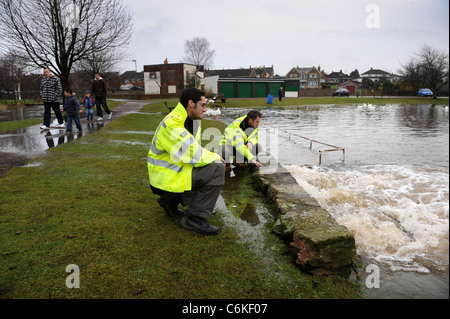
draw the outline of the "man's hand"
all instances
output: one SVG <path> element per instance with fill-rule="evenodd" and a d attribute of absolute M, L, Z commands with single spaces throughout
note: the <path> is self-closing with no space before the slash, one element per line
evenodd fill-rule
<path fill-rule="evenodd" d="M 252 161 L 253 165 L 254 163 L 257 167 L 261 167 L 264 165 L 260 163 L 254 159 Z"/>

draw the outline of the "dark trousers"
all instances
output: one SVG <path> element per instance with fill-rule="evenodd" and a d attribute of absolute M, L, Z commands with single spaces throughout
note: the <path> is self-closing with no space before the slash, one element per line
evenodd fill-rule
<path fill-rule="evenodd" d="M 76 126 L 79 131 L 82 131 L 82 128 L 78 114 L 74 114 L 76 115 L 67 115 L 67 131 L 72 131 L 72 118 L 75 122 Z"/>
<path fill-rule="evenodd" d="M 235 148 L 230 145 L 224 145 L 226 146 L 221 146 L 219 153 L 225 161 L 228 167 L 231 163 L 235 163 L 244 164 L 248 162 L 246 158 L 235 149 L 237 148 Z M 261 152 L 262 150 L 261 146 L 258 142 L 255 147 L 254 145 L 251 152 L 253 156 L 255 156 Z"/>
<path fill-rule="evenodd" d="M 102 106 L 107 114 L 108 114 L 112 113 L 111 112 L 107 106 L 106 97 L 96 97 L 95 100 L 97 112 L 97 116 L 99 117 L 103 117 L 102 108 L 101 108 Z"/>
<path fill-rule="evenodd" d="M 54 112 L 59 124 L 63 124 L 64 120 L 60 109 L 60 106 L 59 102 L 44 102 L 44 116 L 43 121 L 44 119 L 43 125 L 50 127 L 51 117 L 51 110 L 53 109 Z"/>
<path fill-rule="evenodd" d="M 189 206 L 187 212 L 195 216 L 205 218 L 209 218 L 212 214 L 216 203 L 225 180 L 225 172 L 223 162 L 215 162 L 202 167 L 193 168 L 192 175 L 192 190 L 179 194 L 166 192 L 159 190 L 158 194 L 164 199 L 173 203 L 182 203 L 183 206 Z"/>

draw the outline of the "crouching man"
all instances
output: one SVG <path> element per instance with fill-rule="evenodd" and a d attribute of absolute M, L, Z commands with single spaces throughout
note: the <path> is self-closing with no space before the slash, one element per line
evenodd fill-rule
<path fill-rule="evenodd" d="M 231 169 L 230 165 L 232 163 L 237 166 L 243 166 L 247 163 L 252 163 L 257 167 L 261 167 L 264 165 L 257 161 L 255 156 L 262 150 L 258 142 L 258 127 L 260 123 L 262 115 L 259 111 L 253 110 L 247 113 L 248 114 L 237 119 L 230 124 L 224 131 L 220 145 L 222 157 L 226 163 L 226 170 Z"/>
<path fill-rule="evenodd" d="M 178 218 L 183 217 L 180 224 L 183 228 L 207 235 L 215 235 L 219 234 L 219 228 L 211 224 L 206 220 L 212 215 L 214 207 L 224 183 L 224 163 L 219 155 L 202 148 L 200 144 L 201 132 L 200 123 L 206 108 L 205 93 L 195 88 L 188 88 L 181 94 L 180 101 L 173 111 L 168 114 L 159 125 L 155 133 L 148 155 L 148 169 L 151 188 L 154 193 L 160 196 L 158 203 L 170 217 Z M 188 208 L 185 215 L 178 207 L 180 203 Z"/>

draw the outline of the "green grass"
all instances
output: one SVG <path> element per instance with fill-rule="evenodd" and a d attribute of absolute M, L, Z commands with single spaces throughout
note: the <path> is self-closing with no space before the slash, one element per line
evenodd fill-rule
<path fill-rule="evenodd" d="M 33 160 L 38 166 L 12 168 L 0 181 L 0 277 L 0 298 L 147 298 L 226 299 L 359 298 L 356 285 L 339 277 L 320 277 L 303 274 L 294 266 L 292 258 L 284 254 L 284 243 L 268 232 L 266 240 L 267 249 L 272 250 L 278 265 L 275 272 L 264 266 L 261 257 L 240 240 L 236 229 L 225 224 L 220 211 L 209 220 L 223 230 L 218 236 L 203 236 L 180 228 L 179 221 L 166 217 L 149 188 L 146 161 L 152 135 L 139 133 L 154 131 L 165 114 L 155 114 L 162 105 L 145 106 L 144 111 L 152 114 L 132 114 L 120 117 L 98 132 L 48 150 L 45 154 Z M 66 289 L 66 266 L 76 264 L 80 269 L 80 289 Z M 205 119 L 202 128 L 215 127 L 223 129 L 225 124 Z"/>
<path fill-rule="evenodd" d="M 27 127 L 30 126 L 42 123 L 42 119 L 28 119 L 24 120 L 10 121 L 0 123 L 0 133 L 3 133 L 9 131 Z"/>
<path fill-rule="evenodd" d="M 306 97 L 302 98 L 283 98 L 281 102 L 277 99 L 274 99 L 272 104 L 267 104 L 267 99 L 227 99 L 225 104 L 218 102 L 215 104 L 221 107 L 246 108 L 255 108 L 278 107 L 285 108 L 310 105 L 327 105 L 360 104 L 366 103 L 375 104 L 422 104 L 445 105 L 449 105 L 449 98 L 443 98 L 436 99 L 428 98 L 420 98 L 416 97 L 406 98 L 398 98 L 392 97 L 386 98 L 375 97 L 377 98 L 369 97 L 356 98 L 338 97 Z"/>

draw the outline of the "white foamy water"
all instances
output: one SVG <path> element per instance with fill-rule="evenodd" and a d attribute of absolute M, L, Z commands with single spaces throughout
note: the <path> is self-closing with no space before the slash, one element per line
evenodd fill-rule
<path fill-rule="evenodd" d="M 426 272 L 433 270 L 448 271 L 449 261 L 449 182 L 447 173 L 426 170 L 411 166 L 375 165 L 357 167 L 352 169 L 336 170 L 329 167 L 309 168 L 295 165 L 285 166 L 306 191 L 312 196 L 341 224 L 347 227 L 355 237 L 358 253 L 389 265 L 392 271 L 399 270 L 408 270 Z"/>

